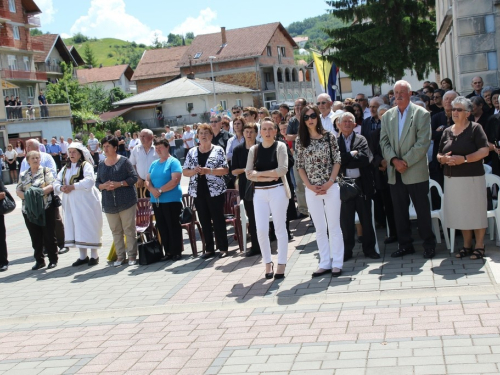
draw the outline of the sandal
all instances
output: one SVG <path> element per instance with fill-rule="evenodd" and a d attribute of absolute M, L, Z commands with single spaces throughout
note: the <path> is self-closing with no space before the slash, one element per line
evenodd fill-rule
<path fill-rule="evenodd" d="M 472 260 L 483 259 L 485 254 L 485 248 L 477 248 L 472 251 L 470 258 Z"/>
<path fill-rule="evenodd" d="M 472 251 L 472 248 L 467 248 L 463 247 L 455 256 L 457 258 L 463 258 L 469 255 L 471 255 Z"/>

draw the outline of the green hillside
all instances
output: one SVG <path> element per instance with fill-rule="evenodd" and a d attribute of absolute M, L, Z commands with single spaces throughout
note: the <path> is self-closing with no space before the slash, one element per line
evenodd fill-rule
<path fill-rule="evenodd" d="M 74 45 L 80 55 L 84 58 L 84 47 L 87 42 L 95 55 L 98 65 L 101 64 L 104 66 L 111 66 L 119 64 L 130 64 L 133 69 L 136 67 L 144 51 L 150 47 L 145 45 L 113 38 L 91 39 L 83 43 L 74 43 L 73 38 L 64 39 L 66 45 Z"/>

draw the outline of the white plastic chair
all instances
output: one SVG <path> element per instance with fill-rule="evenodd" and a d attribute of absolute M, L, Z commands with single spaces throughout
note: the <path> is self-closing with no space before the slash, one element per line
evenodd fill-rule
<path fill-rule="evenodd" d="M 483 164 L 484 169 L 486 174 L 492 174 L 492 167 L 486 164 Z"/>
<path fill-rule="evenodd" d="M 432 208 L 431 193 L 432 188 L 436 188 L 438 195 L 439 195 L 441 204 L 440 205 L 441 208 L 438 210 L 431 210 L 431 216 L 433 227 L 433 231 L 436 237 L 437 242 L 441 244 L 441 238 L 440 233 L 439 220 L 443 229 L 443 233 L 445 240 L 446 245 L 449 250 L 453 248 L 450 244 L 450 241 L 448 235 L 447 228 L 445 227 L 444 220 L 443 197 L 443 191 L 440 185 L 435 180 L 429 179 L 429 202 Z"/>
<path fill-rule="evenodd" d="M 247 234 L 248 218 L 246 214 L 243 198 L 240 201 L 240 213 L 241 229 L 243 245 L 243 252 L 246 253 L 247 249 Z M 272 215 L 269 216 L 269 221 L 272 222 Z"/>
<path fill-rule="evenodd" d="M 494 240 L 495 236 L 495 232 L 497 233 L 497 237 L 500 232 L 500 205 L 498 205 L 498 201 L 494 201 L 492 210 L 487 211 L 487 214 L 489 225 L 490 240 Z M 494 189 L 494 185 L 497 185 L 497 192 L 500 187 L 500 177 L 496 175 L 492 174 L 485 174 L 486 182 L 487 189 L 489 187 L 493 191 Z M 496 223 L 496 227 L 494 227 L 493 218 Z"/>
<path fill-rule="evenodd" d="M 379 255 L 380 253 L 379 247 L 378 245 L 378 241 L 375 224 L 374 213 L 374 203 L 372 199 L 371 202 L 371 208 L 372 222 L 373 228 L 375 235 L 376 242 L 375 246 L 375 250 Z M 355 224 L 360 224 L 360 221 L 357 212 L 355 214 Z"/>

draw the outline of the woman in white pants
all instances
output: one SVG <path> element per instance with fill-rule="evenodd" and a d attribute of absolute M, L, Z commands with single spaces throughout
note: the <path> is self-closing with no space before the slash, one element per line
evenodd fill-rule
<path fill-rule="evenodd" d="M 253 200 L 258 240 L 265 265 L 265 278 L 283 279 L 287 261 L 288 237 L 286 226 L 286 215 L 290 194 L 290 190 L 285 176 L 288 170 L 287 144 L 275 140 L 277 131 L 276 127 L 272 121 L 263 120 L 260 129 L 263 143 L 250 147 L 246 168 L 247 179 L 254 181 L 255 191 Z M 274 275 L 274 264 L 271 260 L 271 250 L 269 238 L 269 214 L 272 215 L 278 246 L 278 266 Z"/>
<path fill-rule="evenodd" d="M 343 237 L 340 225 L 340 210 L 341 206 L 339 185 L 336 180 L 340 167 L 341 160 L 338 145 L 334 135 L 324 129 L 320 120 L 320 110 L 315 106 L 306 106 L 301 112 L 298 136 L 296 140 L 297 168 L 306 188 L 306 199 L 309 211 L 316 228 L 316 237 L 320 258 L 318 269 L 311 276 L 318 277 L 331 272 L 333 277 L 337 277 L 341 275 L 344 253 Z"/>

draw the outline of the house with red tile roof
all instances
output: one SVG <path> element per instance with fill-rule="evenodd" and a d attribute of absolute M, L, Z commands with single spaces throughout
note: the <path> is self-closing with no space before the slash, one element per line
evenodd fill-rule
<path fill-rule="evenodd" d="M 118 65 L 106 67 L 99 67 L 87 69 L 77 69 L 77 75 L 79 83 L 83 85 L 96 84 L 101 85 L 104 89 L 109 90 L 119 86 L 125 93 L 131 93 L 136 90 L 132 81 L 132 77 L 134 73 L 133 69 L 127 64 L 121 64 L 123 65 Z"/>
<path fill-rule="evenodd" d="M 178 63 L 182 77 L 193 72 L 197 78 L 211 79 L 212 75 L 216 81 L 250 88 L 257 91 L 254 95 L 254 106 L 269 106 L 273 104 L 288 101 L 292 101 L 299 97 L 304 97 L 309 101 L 316 100 L 309 72 L 306 67 L 295 65 L 293 52 L 298 46 L 284 27 L 278 22 L 229 30 L 222 27 L 220 32 L 209 34 L 197 35 Z"/>
<path fill-rule="evenodd" d="M 133 75 L 132 80 L 136 82 L 137 90 L 138 94 L 162 85 L 180 76 L 180 69 L 176 66 L 184 54 L 188 47 L 186 46 L 175 47 L 149 50 L 145 51 Z"/>

